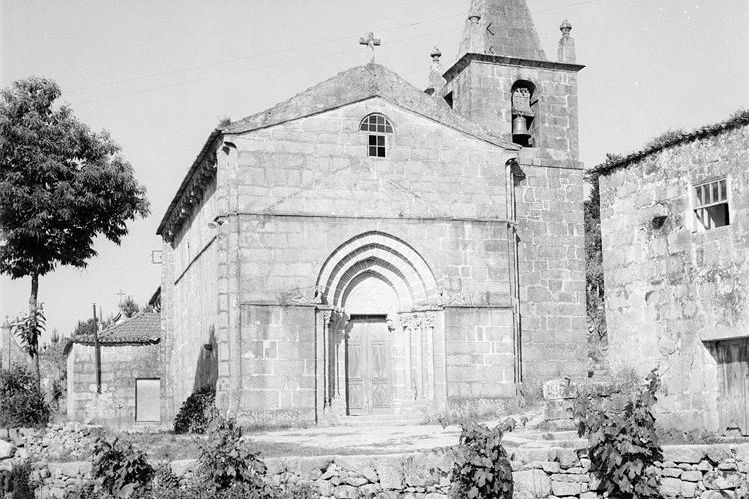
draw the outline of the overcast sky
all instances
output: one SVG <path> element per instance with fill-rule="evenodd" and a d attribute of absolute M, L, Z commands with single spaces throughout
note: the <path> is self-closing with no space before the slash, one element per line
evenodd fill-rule
<path fill-rule="evenodd" d="M 120 290 L 144 304 L 160 283 L 160 267 L 150 263 L 150 253 L 161 245 L 154 232 L 171 198 L 210 131 L 222 117 L 237 119 L 264 109 L 346 69 L 367 62 L 367 50 L 358 46 L 358 37 L 371 29 L 384 40 L 376 59 L 420 88 L 426 84 L 432 46 L 440 46 L 446 69 L 454 62 L 470 0 L 248 0 L 220 1 L 0 0 L 0 85 L 31 75 L 49 75 L 61 85 L 64 99 L 94 129 L 108 128 L 148 190 L 154 212 L 148 219 L 136 221 L 121 246 L 97 240 L 98 255 L 85 270 L 62 268 L 40 279 L 40 296 L 45 305 L 49 327 L 68 335 L 78 319 L 90 317 L 92 301 L 102 305 L 105 315 L 117 310 Z M 580 75 L 580 128 L 581 158 L 589 167 L 601 162 L 607 152 L 627 153 L 668 129 L 692 128 L 724 119 L 738 108 L 749 107 L 749 2 L 743 0 L 527 0 L 548 57 L 555 59 L 560 23 L 567 16 L 574 27 L 579 62 L 588 66 Z M 12 281 L 0 276 L 0 319 L 18 314 L 27 305 L 30 279 Z"/>

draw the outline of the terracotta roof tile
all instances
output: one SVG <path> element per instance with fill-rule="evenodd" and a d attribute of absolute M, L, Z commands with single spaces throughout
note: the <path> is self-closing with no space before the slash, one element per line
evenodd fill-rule
<path fill-rule="evenodd" d="M 161 338 L 161 324 L 160 313 L 147 311 L 149 312 L 140 312 L 131 318 L 117 324 L 109 326 L 100 333 L 99 338 L 99 342 L 106 345 L 123 344 L 149 344 L 158 343 Z M 73 343 L 86 344 L 94 344 L 94 335 L 80 335 L 70 339 Z"/>

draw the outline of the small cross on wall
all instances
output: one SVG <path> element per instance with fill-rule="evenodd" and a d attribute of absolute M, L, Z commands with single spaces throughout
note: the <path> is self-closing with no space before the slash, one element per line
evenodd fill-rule
<path fill-rule="evenodd" d="M 375 48 L 381 46 L 381 39 L 375 38 L 373 32 L 369 32 L 366 37 L 361 37 L 359 43 L 361 45 L 369 47 L 370 51 L 370 64 L 375 63 Z"/>

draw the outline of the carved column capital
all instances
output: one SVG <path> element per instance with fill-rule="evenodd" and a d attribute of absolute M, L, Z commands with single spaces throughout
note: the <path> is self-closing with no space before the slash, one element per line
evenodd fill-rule
<path fill-rule="evenodd" d="M 330 327 L 332 323 L 334 314 L 335 313 L 331 310 L 324 310 L 322 313 L 323 322 L 326 327 Z"/>
<path fill-rule="evenodd" d="M 399 314 L 400 322 L 405 329 L 416 330 L 422 328 L 434 328 L 435 315 L 434 312 L 427 311 L 425 312 L 412 312 Z"/>
<path fill-rule="evenodd" d="M 435 319 L 435 314 L 432 312 L 424 312 L 422 316 L 423 326 L 423 327 L 428 328 L 432 328 L 434 327 Z"/>
<path fill-rule="evenodd" d="M 421 320 L 418 313 L 403 313 L 399 315 L 400 322 L 404 329 L 415 330 L 421 327 Z"/>
<path fill-rule="evenodd" d="M 402 326 L 399 314 L 388 314 L 386 319 L 386 323 L 388 328 L 391 332 L 396 331 L 402 330 L 403 326 Z"/>

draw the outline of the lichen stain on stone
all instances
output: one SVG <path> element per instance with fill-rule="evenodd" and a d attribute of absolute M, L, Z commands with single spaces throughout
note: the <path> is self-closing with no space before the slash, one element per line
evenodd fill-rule
<path fill-rule="evenodd" d="M 712 301 L 712 305 L 716 312 L 721 311 L 723 312 L 715 315 L 719 325 L 735 326 L 741 319 L 746 301 L 744 289 L 738 277 L 741 271 L 738 264 L 734 264 L 726 268 L 713 268 L 706 272 L 704 276 L 704 282 L 715 285 L 715 292 Z"/>

